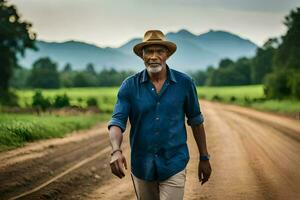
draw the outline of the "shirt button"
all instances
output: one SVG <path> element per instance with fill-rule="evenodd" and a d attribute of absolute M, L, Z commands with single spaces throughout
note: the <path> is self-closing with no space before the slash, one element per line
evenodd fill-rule
<path fill-rule="evenodd" d="M 158 154 L 155 154 L 155 157 L 158 157 Z"/>
<path fill-rule="evenodd" d="M 159 120 L 159 117 L 156 117 L 156 120 Z"/>
<path fill-rule="evenodd" d="M 160 102 L 157 102 L 157 105 L 160 105 Z"/>
<path fill-rule="evenodd" d="M 152 91 L 154 91 L 154 88 L 152 88 Z"/>
<path fill-rule="evenodd" d="M 158 131 L 154 133 L 157 135 L 160 133 Z"/>

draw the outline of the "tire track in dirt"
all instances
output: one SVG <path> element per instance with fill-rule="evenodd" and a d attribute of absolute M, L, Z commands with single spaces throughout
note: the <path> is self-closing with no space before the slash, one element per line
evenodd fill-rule
<path fill-rule="evenodd" d="M 300 133 L 300 126 L 299 121 L 293 120 L 283 117 L 272 115 L 249 109 L 202 101 L 202 107 L 204 110 L 206 119 L 205 126 L 207 134 L 209 148 L 212 155 L 212 161 L 213 173 L 211 179 L 205 187 L 201 186 L 197 187 L 189 181 L 190 173 L 188 177 L 185 199 L 288 199 L 292 200 L 296 199 L 300 199 L 300 193 L 297 191 L 300 186 L 300 172 L 299 174 L 300 161 L 299 157 L 300 151 L 299 141 L 294 137 L 299 137 Z M 293 137 L 280 131 L 286 127 L 293 128 Z M 193 173 L 196 173 L 196 165 L 192 159 L 189 165 L 194 168 Z M 271 124 L 270 119 L 274 120 L 274 124 Z M 191 151 L 195 150 L 196 146 L 192 148 Z M 197 183 L 194 177 L 193 183 Z"/>
<path fill-rule="evenodd" d="M 93 137 L 100 133 L 95 131 L 96 129 L 101 130 L 106 128 L 106 124 L 99 124 L 89 130 L 74 131 L 63 138 L 58 138 L 38 141 L 31 143 L 27 144 L 23 147 L 16 149 L 10 151 L 0 152 L 0 169 L 10 165 L 17 164 L 17 163 L 36 158 L 41 157 L 47 153 L 49 153 L 49 149 L 54 149 L 55 147 L 59 147 L 63 145 L 65 146 L 71 144 L 71 146 L 65 150 L 63 151 L 65 152 L 70 151 L 72 147 L 71 143 L 75 142 L 79 142 L 81 143 L 92 137 Z"/>
<path fill-rule="evenodd" d="M 48 180 L 44 183 L 34 188 L 19 195 L 11 198 L 8 200 L 14 200 L 22 197 L 27 196 L 35 192 L 40 190 L 50 184 L 62 177 L 79 168 L 85 164 L 95 159 L 101 155 L 110 151 L 110 149 L 111 148 L 107 147 L 106 148 L 95 154 L 83 160 L 78 163 L 77 163 L 73 166 L 67 169 L 61 173 L 56 175 L 56 176 Z"/>
<path fill-rule="evenodd" d="M 28 159 L 23 162 L 6 165 L 0 169 L 0 183 L 1 181 L 0 189 L 1 199 L 6 199 L 10 197 L 16 196 L 21 193 L 32 189 L 48 181 L 52 178 L 64 172 L 77 164 L 82 160 L 97 153 L 106 148 L 107 152 L 101 154 L 100 157 L 106 163 L 108 148 L 109 143 L 106 126 L 104 127 L 106 128 L 98 129 L 99 127 L 94 128 L 91 132 L 97 132 L 97 134 L 91 134 L 91 137 L 86 137 L 83 132 L 81 140 L 76 134 L 77 140 L 66 139 L 72 141 L 58 145 L 54 148 L 51 146 L 47 148 L 40 149 L 46 152 L 42 158 L 36 158 Z M 97 171 L 97 169 L 103 165 L 99 165 L 98 160 L 93 163 L 93 172 Z M 23 153 L 22 153 L 20 157 L 28 155 Z M 97 175 L 96 178 L 98 179 L 101 177 Z M 19 158 L 16 160 L 23 160 Z M 107 164 L 103 166 L 107 167 Z M 49 143 L 51 143 L 50 139 Z"/>
<path fill-rule="evenodd" d="M 287 134 L 282 133 L 272 126 L 265 126 L 265 122 L 257 122 L 257 120 L 249 120 L 249 118 L 238 115 L 234 113 L 227 113 L 228 124 L 235 129 L 240 129 L 239 136 L 249 156 L 249 164 L 253 170 L 260 184 L 266 188 L 265 193 L 267 197 L 271 197 L 271 199 L 299 199 L 300 195 L 298 191 L 300 184 L 300 176 L 299 172 L 300 162 L 299 155 L 300 149 L 298 140 L 292 138 Z"/>
<path fill-rule="evenodd" d="M 126 158 L 127 163 L 128 167 L 127 171 L 125 171 L 125 175 L 126 176 L 121 179 L 117 178 L 119 177 L 113 176 L 110 180 L 104 181 L 102 186 L 98 188 L 91 192 L 85 199 L 94 200 L 102 199 L 117 200 L 128 200 L 132 199 L 132 200 L 136 199 L 136 197 L 130 173 L 130 149 L 129 145 L 128 136 L 129 132 L 124 135 L 123 146 L 124 144 L 123 150 L 123 154 Z"/>
<path fill-rule="evenodd" d="M 260 186 L 255 179 L 255 175 L 248 163 L 247 152 L 244 150 L 243 145 L 237 134 L 237 130 L 232 129 L 227 123 L 221 113 L 223 112 L 221 108 L 216 108 L 213 103 L 201 101 L 201 104 L 205 119 L 205 123 L 204 123 L 206 132 L 208 149 L 211 155 L 212 174 L 210 180 L 203 185 L 200 185 L 197 174 L 198 170 L 198 155 L 199 155 L 196 144 L 190 130 L 189 139 L 189 143 L 191 159 L 188 165 L 187 181 L 185 191 L 185 199 L 232 199 L 264 199 L 263 195 L 260 191 Z"/>

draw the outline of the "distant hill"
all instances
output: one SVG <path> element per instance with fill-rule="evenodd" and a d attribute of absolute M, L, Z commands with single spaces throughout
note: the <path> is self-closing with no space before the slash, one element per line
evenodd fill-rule
<path fill-rule="evenodd" d="M 210 65 L 217 65 L 220 60 L 221 59 L 226 57 L 234 60 L 243 56 L 250 57 L 254 55 L 257 47 L 254 43 L 248 40 L 231 33 L 223 31 L 210 31 L 206 33 L 198 35 L 195 35 L 184 29 L 177 32 L 173 32 L 167 33 L 166 37 L 177 44 L 177 50 L 173 56 L 167 62 L 171 67 L 183 71 L 203 69 Z M 35 52 L 30 50 L 26 51 L 26 55 L 25 58 L 20 59 L 20 64 L 28 68 L 31 67 L 34 61 L 41 57 L 48 56 L 58 63 L 59 67 L 62 68 L 67 62 L 71 63 L 73 69 L 84 69 L 86 64 L 90 62 L 94 64 L 97 70 L 99 70 L 112 67 L 118 70 L 128 69 L 139 70 L 144 67 L 142 60 L 133 53 L 132 48 L 133 46 L 141 41 L 141 38 L 135 38 L 126 43 L 118 48 L 101 48 L 92 44 L 75 41 L 69 41 L 60 43 L 54 42 L 37 41 L 37 46 L 39 51 Z"/>

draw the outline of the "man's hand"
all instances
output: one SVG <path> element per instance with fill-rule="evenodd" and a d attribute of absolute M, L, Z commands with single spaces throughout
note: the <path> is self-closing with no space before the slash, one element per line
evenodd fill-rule
<path fill-rule="evenodd" d="M 212 171 L 209 160 L 205 161 L 199 161 L 198 170 L 199 183 L 200 181 L 201 183 L 202 186 L 205 182 L 207 182 L 210 176 Z"/>
<path fill-rule="evenodd" d="M 124 168 L 123 170 L 123 166 L 124 164 L 126 171 L 127 169 L 127 165 L 125 157 L 120 151 L 116 151 L 111 157 L 110 165 L 112 173 L 120 178 L 123 178 L 125 175 Z"/>

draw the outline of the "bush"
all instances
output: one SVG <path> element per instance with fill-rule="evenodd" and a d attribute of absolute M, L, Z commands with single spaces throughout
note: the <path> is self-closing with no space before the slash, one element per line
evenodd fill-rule
<path fill-rule="evenodd" d="M 230 98 L 230 102 L 235 102 L 236 101 L 236 97 L 235 96 L 231 96 Z"/>
<path fill-rule="evenodd" d="M 83 101 L 82 97 L 78 97 L 77 100 L 78 103 L 81 103 Z"/>
<path fill-rule="evenodd" d="M 38 108 L 38 109 L 42 109 L 44 111 L 49 108 L 51 107 L 51 103 L 49 99 L 44 97 L 43 98 L 42 92 L 38 90 L 39 91 L 36 91 L 33 97 L 32 106 Z"/>
<path fill-rule="evenodd" d="M 290 78 L 289 83 L 291 90 L 291 92 L 292 96 L 298 99 L 300 99 L 300 72 L 296 72 L 298 73 L 293 73 L 293 74 Z"/>
<path fill-rule="evenodd" d="M 18 96 L 13 92 L 9 90 L 10 91 L 0 91 L 0 105 L 11 106 L 18 106 Z"/>
<path fill-rule="evenodd" d="M 267 98 L 274 99 L 281 99 L 285 97 L 290 95 L 291 93 L 290 87 L 288 85 L 288 73 L 284 71 L 277 71 L 266 75 L 264 82 L 264 92 Z"/>
<path fill-rule="evenodd" d="M 251 99 L 249 97 L 245 96 L 244 98 L 244 102 L 246 105 L 250 105 L 251 103 Z"/>
<path fill-rule="evenodd" d="M 88 107 L 94 106 L 98 106 L 98 103 L 96 98 L 92 97 L 91 97 L 87 99 L 87 103 Z"/>
<path fill-rule="evenodd" d="M 54 103 L 53 107 L 54 106 L 56 108 L 60 108 L 70 106 L 70 102 L 69 97 L 65 94 L 63 95 L 56 95 Z"/>
<path fill-rule="evenodd" d="M 215 94 L 212 98 L 213 101 L 221 101 L 222 99 L 220 96 L 216 95 Z"/>

